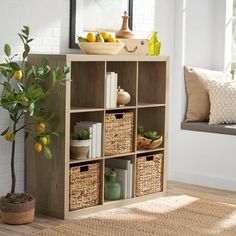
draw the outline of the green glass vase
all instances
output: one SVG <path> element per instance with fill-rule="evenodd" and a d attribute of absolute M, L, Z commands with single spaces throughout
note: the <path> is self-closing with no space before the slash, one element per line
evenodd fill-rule
<path fill-rule="evenodd" d="M 148 46 L 148 55 L 159 55 L 160 53 L 161 46 L 161 42 L 159 40 L 157 36 L 157 32 L 152 32 L 152 35 L 149 41 Z"/>
<path fill-rule="evenodd" d="M 121 186 L 118 180 L 117 179 L 116 172 L 114 171 L 112 171 L 108 178 L 109 178 L 107 182 L 105 184 L 105 193 L 104 191 L 105 196 L 105 200 L 116 200 L 120 199 L 121 195 Z"/>

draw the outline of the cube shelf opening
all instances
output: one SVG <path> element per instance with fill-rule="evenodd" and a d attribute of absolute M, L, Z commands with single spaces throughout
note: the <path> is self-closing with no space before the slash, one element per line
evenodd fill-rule
<path fill-rule="evenodd" d="M 139 62 L 138 67 L 138 104 L 142 105 L 149 104 L 165 104 L 165 96 L 166 85 L 165 81 L 166 75 L 166 62 L 161 62 L 157 63 L 153 62 Z"/>
<path fill-rule="evenodd" d="M 135 172 L 135 155 L 129 155 L 131 156 L 119 157 L 113 158 L 105 160 L 104 184 L 104 202 L 117 201 L 115 200 L 129 199 L 134 197 Z M 116 182 L 114 187 L 113 182 L 109 182 L 109 178 L 113 178 L 109 176 L 113 170 L 114 171 L 116 175 Z M 120 197 L 117 198 L 119 199 L 110 199 L 113 197 L 117 197 L 116 195 L 118 190 L 117 189 L 117 185 L 120 185 Z M 115 196 L 114 196 L 112 192 L 108 192 L 114 188 L 116 189 Z"/>
<path fill-rule="evenodd" d="M 89 61 L 91 62 L 71 62 L 71 76 L 72 80 L 71 81 L 71 106 L 74 107 L 87 108 L 85 107 L 94 108 L 104 108 L 104 85 L 105 67 L 105 63 L 103 62 Z"/>

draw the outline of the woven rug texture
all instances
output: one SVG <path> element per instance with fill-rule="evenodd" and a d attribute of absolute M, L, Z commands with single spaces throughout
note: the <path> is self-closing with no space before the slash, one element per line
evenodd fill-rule
<path fill-rule="evenodd" d="M 170 196 L 163 197 L 153 200 L 144 202 L 114 211 L 107 211 L 88 218 L 78 220 L 74 220 L 56 227 L 43 230 L 36 233 L 29 234 L 31 236 L 130 236 L 149 236 L 153 235 L 158 236 L 203 236 L 207 235 L 232 236 L 236 236 L 236 200 L 226 200 L 223 198 L 216 199 L 202 195 L 200 197 L 197 193 L 192 196 L 188 195 Z"/>

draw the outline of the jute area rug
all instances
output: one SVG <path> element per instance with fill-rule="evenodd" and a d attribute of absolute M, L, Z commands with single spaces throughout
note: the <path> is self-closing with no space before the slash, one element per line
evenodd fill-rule
<path fill-rule="evenodd" d="M 171 196 L 164 197 L 134 205 L 114 211 L 109 211 L 87 218 L 79 220 L 74 220 L 59 226 L 30 234 L 32 236 L 114 236 L 147 236 L 151 235 L 162 236 L 196 236 L 209 235 L 236 236 L 236 201 L 228 200 L 207 198 L 206 196 L 196 196 L 199 194 L 194 194 L 194 196 L 187 195 Z"/>

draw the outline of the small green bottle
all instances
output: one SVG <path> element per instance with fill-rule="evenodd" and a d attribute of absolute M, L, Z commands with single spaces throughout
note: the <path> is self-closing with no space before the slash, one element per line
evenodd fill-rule
<path fill-rule="evenodd" d="M 109 178 L 107 182 L 105 184 L 105 193 L 104 191 L 105 196 L 105 200 L 116 200 L 120 199 L 121 195 L 121 186 L 118 180 L 117 179 L 116 173 L 115 171 L 111 171 L 111 172 L 108 178 Z"/>
<path fill-rule="evenodd" d="M 152 35 L 149 41 L 148 46 L 148 55 L 159 55 L 160 53 L 161 46 L 161 42 L 159 40 L 157 36 L 157 32 L 152 32 Z"/>

